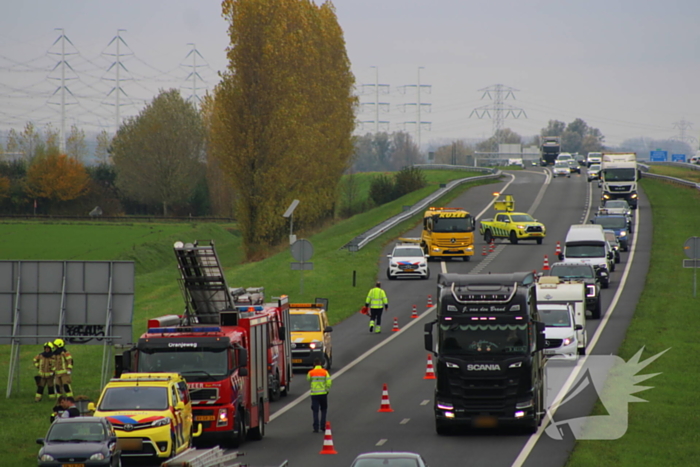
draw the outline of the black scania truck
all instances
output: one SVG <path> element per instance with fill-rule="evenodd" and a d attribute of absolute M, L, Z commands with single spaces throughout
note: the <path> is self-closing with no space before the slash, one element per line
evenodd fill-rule
<path fill-rule="evenodd" d="M 436 386 L 434 406 L 437 434 L 450 434 L 452 427 L 461 426 L 489 428 L 505 425 L 521 425 L 531 432 L 536 430 L 545 414 L 544 324 L 539 320 L 532 272 L 508 274 L 440 274 L 438 278 L 437 320 L 425 325 L 425 348 L 436 356 L 435 361 Z M 437 323 L 437 343 L 433 339 L 433 329 Z"/>

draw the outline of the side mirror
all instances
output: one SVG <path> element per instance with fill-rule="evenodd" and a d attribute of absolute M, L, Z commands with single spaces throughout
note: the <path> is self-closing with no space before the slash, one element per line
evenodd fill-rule
<path fill-rule="evenodd" d="M 328 332 L 329 333 L 333 331 L 333 328 L 331 326 L 327 326 L 324 330 L 324 332 Z"/>
<path fill-rule="evenodd" d="M 37 440 L 36 438 L 36 443 L 40 445 L 44 445 L 45 443 L 45 439 L 43 438 L 38 438 Z"/>
<path fill-rule="evenodd" d="M 175 409 L 176 410 L 180 411 L 185 409 L 185 405 L 184 402 L 180 401 L 176 404 Z"/>
<path fill-rule="evenodd" d="M 511 222 L 510 219 L 507 218 L 505 219 L 504 220 L 505 223 L 509 223 Z"/>
<path fill-rule="evenodd" d="M 247 367 L 240 367 L 238 370 L 238 376 L 243 377 L 248 376 L 248 371 Z"/>
<path fill-rule="evenodd" d="M 583 329 L 583 326 L 580 324 L 576 324 L 574 328 L 577 332 L 578 331 Z"/>
<path fill-rule="evenodd" d="M 389 254 L 385 256 L 388 258 L 391 258 L 392 256 L 393 255 Z"/>
<path fill-rule="evenodd" d="M 279 329 L 279 339 L 285 342 L 287 333 L 286 332 L 286 327 L 284 326 L 280 326 Z"/>
<path fill-rule="evenodd" d="M 426 350 L 434 354 L 433 345 L 433 340 L 432 329 L 435 322 L 431 322 L 424 325 L 424 345 Z"/>
<path fill-rule="evenodd" d="M 594 220 L 590 220 L 590 223 L 593 224 L 595 223 Z"/>
<path fill-rule="evenodd" d="M 239 366 L 242 367 L 247 367 L 248 363 L 248 354 L 247 349 L 243 348 L 239 348 L 238 351 L 238 358 Z"/>
<path fill-rule="evenodd" d="M 545 338 L 545 324 L 542 322 L 534 322 L 536 329 L 536 350 L 540 351 L 546 349 Z"/>
<path fill-rule="evenodd" d="M 608 252 L 607 257 L 609 259 L 613 259 L 613 254 L 612 252 Z"/>
<path fill-rule="evenodd" d="M 109 436 L 108 439 L 108 443 L 116 443 L 118 441 L 118 437 L 116 436 Z"/>
<path fill-rule="evenodd" d="M 566 258 L 565 257 L 563 253 L 560 253 L 558 256 L 559 260 L 562 261 Z"/>

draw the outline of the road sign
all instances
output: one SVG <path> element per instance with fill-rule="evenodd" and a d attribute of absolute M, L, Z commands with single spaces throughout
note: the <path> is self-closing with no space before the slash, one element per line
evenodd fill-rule
<path fill-rule="evenodd" d="M 700 237 L 695 236 L 687 239 L 684 245 L 684 252 L 686 256 L 690 259 L 700 259 Z"/>
<path fill-rule="evenodd" d="M 686 268 L 700 268 L 700 259 L 684 259 L 683 262 L 683 267 Z"/>
<path fill-rule="evenodd" d="M 292 255 L 297 261 L 304 262 L 308 261 L 312 257 L 313 253 L 313 247 L 311 243 L 307 240 L 303 239 L 298 239 L 295 243 L 291 245 L 291 251 Z"/>
<path fill-rule="evenodd" d="M 657 151 L 650 151 L 650 161 L 655 162 L 666 162 L 668 158 L 668 154 L 667 151 L 655 150 Z"/>
<path fill-rule="evenodd" d="M 684 154 L 672 154 L 671 158 L 672 162 L 686 162 L 686 155 Z"/>
<path fill-rule="evenodd" d="M 311 262 L 292 262 L 291 265 L 291 270 L 313 270 L 313 263 Z"/>

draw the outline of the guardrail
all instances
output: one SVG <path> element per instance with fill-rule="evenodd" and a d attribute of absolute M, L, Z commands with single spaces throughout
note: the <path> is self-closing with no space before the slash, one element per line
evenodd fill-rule
<path fill-rule="evenodd" d="M 184 451 L 180 454 L 173 458 L 165 461 L 161 465 L 161 467 L 225 467 L 231 462 L 244 454 L 243 452 L 237 451 L 228 454 L 218 446 L 208 449 L 201 449 L 191 448 Z M 288 467 L 288 462 L 286 459 L 279 467 Z M 243 466 L 239 462 L 228 466 L 231 467 Z"/>
<path fill-rule="evenodd" d="M 460 179 L 451 181 L 428 196 L 399 214 L 390 218 L 351 240 L 341 248 L 351 251 L 357 251 L 363 247 L 368 243 L 390 229 L 407 219 L 425 210 L 430 204 L 461 184 L 482 180 L 495 179 L 500 178 L 502 172 L 498 169 L 432 164 L 419 164 L 412 167 L 436 169 L 437 170 L 445 168 L 452 170 L 456 170 L 488 172 L 490 174 Z"/>
<path fill-rule="evenodd" d="M 645 163 L 647 163 L 653 165 L 660 165 L 680 167 L 693 170 L 700 170 L 700 165 L 683 162 L 659 162 L 649 161 Z"/>
<path fill-rule="evenodd" d="M 662 180 L 676 184 L 697 189 L 700 190 L 700 184 L 690 181 L 668 176 L 646 172 L 642 172 L 642 178 L 648 178 Z"/>

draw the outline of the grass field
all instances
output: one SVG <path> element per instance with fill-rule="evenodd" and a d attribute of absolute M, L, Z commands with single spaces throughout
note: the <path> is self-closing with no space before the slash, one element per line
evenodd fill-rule
<path fill-rule="evenodd" d="M 680 167 L 669 166 L 661 165 L 650 165 L 650 172 L 657 174 L 664 175 L 700 183 L 700 170 L 691 170 Z"/>
<path fill-rule="evenodd" d="M 652 205 L 654 226 L 652 252 L 650 268 L 638 306 L 619 353 L 624 360 L 629 360 L 641 347 L 645 347 L 643 358 L 647 358 L 670 347 L 669 351 L 640 374 L 662 373 L 640 386 L 649 386 L 654 388 L 636 395 L 649 403 L 629 403 L 629 426 L 626 434 L 618 440 L 606 441 L 578 441 L 567 467 L 610 465 L 621 466 L 690 466 L 700 464 L 700 415 L 697 402 L 700 373 L 697 358 L 700 348 L 698 312 L 700 308 L 700 294 L 693 298 L 693 273 L 691 269 L 683 269 L 681 263 L 685 257 L 682 246 L 688 237 L 700 235 L 700 194 L 697 190 L 681 187 L 650 179 L 642 179 L 642 186 Z M 599 403 L 594 410 L 595 415 L 605 415 L 605 409 Z M 679 178 L 690 179 L 687 171 L 671 175 Z"/>
<path fill-rule="evenodd" d="M 314 245 L 314 270 L 304 272 L 304 294 L 300 293 L 300 271 L 290 271 L 289 263 L 293 260 L 286 246 L 283 251 L 260 262 L 242 263 L 240 238 L 234 225 L 198 224 L 85 224 L 24 222 L 0 223 L 0 236 L 6 240 L 0 248 L 0 258 L 34 260 L 134 260 L 137 266 L 133 328 L 135 338 L 145 330 L 148 317 L 182 312 L 183 304 L 177 281 L 178 274 L 172 247 L 175 240 L 204 242 L 214 240 L 230 286 L 265 286 L 267 298 L 287 293 L 293 301 L 308 301 L 320 296 L 330 299 L 329 314 L 333 323 L 337 323 L 358 310 L 377 273 L 377 262 L 383 245 L 417 223 L 420 215 L 399 225 L 355 254 L 340 249 L 347 241 L 388 217 L 401 212 L 402 206 L 415 203 L 449 180 L 475 175 L 456 171 L 427 172 L 429 186 L 392 202 L 338 223 L 317 234 L 308 233 L 307 237 Z M 0 404 L 0 440 L 0 466 L 35 466 L 38 447 L 33 440 L 46 434 L 52 405 L 48 400 L 38 404 L 32 402 L 34 391 L 32 358 L 42 349 L 26 345 L 21 351 L 19 376 L 11 398 Z M 74 359 L 74 393 L 95 400 L 99 397 L 102 347 L 68 345 Z M 0 346 L 0 387 L 7 388 L 9 346 Z M 473 185 L 466 185 L 440 200 L 445 203 Z M 352 270 L 357 271 L 357 287 L 352 286 Z"/>

